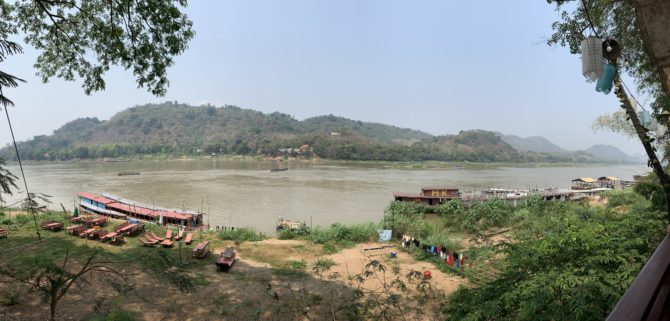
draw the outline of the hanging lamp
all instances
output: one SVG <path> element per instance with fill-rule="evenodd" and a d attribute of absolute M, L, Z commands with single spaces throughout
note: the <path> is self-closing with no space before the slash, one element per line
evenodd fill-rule
<path fill-rule="evenodd" d="M 587 81 L 592 82 L 600 78 L 603 73 L 603 64 L 602 41 L 600 38 L 593 36 L 589 36 L 583 40 L 581 44 L 582 62 L 582 73 L 587 80 Z"/>

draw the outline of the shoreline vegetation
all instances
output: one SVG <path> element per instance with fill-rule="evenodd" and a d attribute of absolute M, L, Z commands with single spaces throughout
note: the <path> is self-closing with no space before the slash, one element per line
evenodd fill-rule
<path fill-rule="evenodd" d="M 520 163 L 508 162 L 469 162 L 447 161 L 409 161 L 405 162 L 399 161 L 353 160 L 324 159 L 320 158 L 310 159 L 288 158 L 281 158 L 285 165 L 292 163 L 296 164 L 306 163 L 328 165 L 345 165 L 350 164 L 379 166 L 384 168 L 399 169 L 434 169 L 457 170 L 470 170 L 504 168 L 540 168 L 563 167 L 590 167 L 603 166 L 634 165 L 637 163 L 622 163 L 588 162 L 581 163 L 571 162 L 524 162 Z M 242 155 L 230 155 L 226 154 L 217 156 L 199 155 L 143 155 L 139 157 L 125 157 L 90 159 L 48 160 L 22 160 L 23 164 L 33 165 L 83 163 L 121 163 L 167 161 L 225 161 L 248 162 L 274 162 L 279 158 Z M 6 160 L 8 165 L 19 165 L 16 160 Z"/>
<path fill-rule="evenodd" d="M 60 307 L 59 314 L 83 320 L 107 320 L 115 314 L 127 315 L 126 320 L 149 320 L 159 318 L 205 318 L 271 320 L 282 315 L 286 319 L 321 318 L 362 320 L 379 319 L 381 313 L 412 319 L 532 320 L 538 313 L 554 320 L 603 320 L 642 267 L 664 235 L 662 210 L 665 205 L 657 184 L 645 182 L 637 184 L 634 190 L 611 191 L 589 200 L 563 202 L 527 197 L 515 206 L 500 200 L 469 204 L 453 201 L 434 207 L 406 202 L 391 202 L 384 212 L 384 219 L 378 223 L 370 223 L 284 230 L 274 239 L 250 228 L 239 228 L 234 231 L 204 231 L 194 233 L 194 244 L 207 240 L 214 252 L 210 259 L 196 260 L 189 255 L 192 245 L 183 247 L 185 253 L 180 259 L 178 247 L 167 249 L 142 247 L 134 236 L 126 238 L 127 243 L 120 247 L 43 230 L 44 241 L 37 243 L 31 217 L 16 214 L 14 210 L 0 209 L 0 228 L 9 229 L 9 238 L 0 239 L 0 250 L 7 259 L 0 263 L 0 277 L 6 277 L 6 271 L 35 270 L 30 267 L 34 259 L 61 262 L 65 252 L 80 265 L 92 249 L 98 249 L 100 257 L 112 262 L 123 262 L 123 268 L 134 273 L 131 278 L 135 286 L 127 293 L 110 295 L 109 285 L 98 282 L 73 290 Z M 39 295 L 28 287 L 11 289 L 0 283 L 0 312 L 10 316 L 19 313 L 31 320 L 43 318 L 45 308 L 38 305 Z M 403 235 L 414 237 L 424 244 L 439 244 L 465 255 L 461 269 L 449 265 L 441 258 L 416 247 L 401 247 L 398 238 Z M 230 245 L 237 247 L 240 259 L 229 273 L 216 273 L 211 258 Z M 362 248 L 376 245 L 377 229 L 393 229 L 396 248 L 366 256 Z M 40 214 L 38 221 L 51 220 L 68 222 L 64 213 Z M 387 291 L 368 291 L 371 285 L 387 281 Z M 167 229 L 148 223 L 148 230 L 162 236 Z M 188 308 L 195 300 L 209 307 L 195 311 Z M 172 307 L 164 303 L 176 295 L 181 297 Z M 422 271 L 432 271 L 433 279 L 423 279 Z M 574 308 L 569 311 L 558 308 L 566 301 Z M 83 295 L 85 301 L 75 304 L 67 303 Z M 22 250 L 10 250 L 24 244 L 30 244 Z M 390 258 L 390 251 L 398 252 L 395 259 Z M 148 297 L 143 304 L 136 297 Z"/>

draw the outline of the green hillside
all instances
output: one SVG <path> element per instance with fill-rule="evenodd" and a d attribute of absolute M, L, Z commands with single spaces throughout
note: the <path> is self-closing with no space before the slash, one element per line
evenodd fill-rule
<path fill-rule="evenodd" d="M 289 115 L 277 112 L 269 114 L 233 106 L 216 107 L 212 106 L 196 106 L 168 102 L 133 107 L 118 113 L 105 122 L 94 118 L 80 118 L 67 123 L 50 135 L 37 136 L 30 140 L 18 144 L 23 158 L 34 160 L 59 160 L 116 157 L 132 157 L 149 154 L 158 155 L 232 154 L 271 157 L 284 156 L 306 158 L 317 157 L 331 159 L 357 160 L 418 161 L 430 160 L 453 161 L 511 162 L 552 161 L 558 162 L 591 160 L 529 152 L 520 152 L 504 141 L 495 133 L 481 130 L 463 131 L 457 135 L 435 136 L 420 131 L 376 123 L 356 121 L 331 115 L 320 116 L 298 121 Z M 12 149 L 7 147 L 0 150 L 0 157 L 10 160 L 15 159 Z"/>

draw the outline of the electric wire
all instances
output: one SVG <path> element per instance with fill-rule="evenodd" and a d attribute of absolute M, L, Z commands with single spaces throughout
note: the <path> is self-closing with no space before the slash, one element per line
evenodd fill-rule
<path fill-rule="evenodd" d="M 25 175 L 18 149 L 10 118 L 8 112 L 8 106 L 4 106 L 6 117 L 9 127 L 13 143 L 19 165 L 20 170 L 26 191 L 27 199 L 28 203 L 32 206 L 32 201 L 25 176 Z M 39 240 L 41 240 L 41 235 L 39 229 L 37 225 L 36 218 L 34 210 L 30 210 L 31 214 L 33 218 L 34 223 L 36 232 Z M 2 92 L 0 88 L 0 95 L 2 95 Z"/>
<path fill-rule="evenodd" d="M 596 37 L 600 38 L 600 36 L 594 26 L 588 10 L 588 8 L 586 5 L 585 0 L 581 0 L 582 4 L 587 17 L 587 20 L 590 26 Z"/>

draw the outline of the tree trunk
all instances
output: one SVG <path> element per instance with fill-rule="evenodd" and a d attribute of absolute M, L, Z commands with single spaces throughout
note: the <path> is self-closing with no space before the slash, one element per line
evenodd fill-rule
<path fill-rule="evenodd" d="M 666 200 L 666 215 L 669 225 L 670 223 L 670 178 L 663 168 L 656 154 L 656 150 L 652 145 L 651 139 L 647 134 L 647 130 L 641 123 L 635 111 L 632 106 L 619 77 L 615 78 L 615 93 L 619 99 L 622 105 L 621 106 L 626 112 L 638 136 L 642 143 L 649 160 L 648 164 L 654 171 L 664 191 Z"/>
<path fill-rule="evenodd" d="M 56 309 L 58 301 L 57 298 L 57 294 L 53 292 L 50 298 L 50 312 L 49 321 L 56 321 Z"/>

